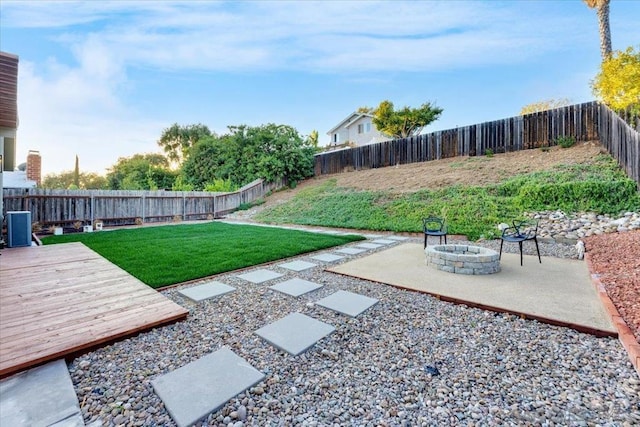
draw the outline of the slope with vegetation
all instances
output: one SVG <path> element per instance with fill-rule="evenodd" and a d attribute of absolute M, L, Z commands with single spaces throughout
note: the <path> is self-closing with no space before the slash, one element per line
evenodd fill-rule
<path fill-rule="evenodd" d="M 622 212 L 640 210 L 640 196 L 635 182 L 628 178 L 609 155 L 601 152 L 597 144 L 590 143 L 567 148 L 557 147 L 480 157 L 455 158 L 410 165 L 347 173 L 321 179 L 308 180 L 295 193 L 288 191 L 291 198 L 282 204 L 271 201 L 255 216 L 256 220 L 271 223 L 285 223 L 400 232 L 421 232 L 421 218 L 433 214 L 447 218 L 450 233 L 465 235 L 472 239 L 497 237 L 496 225 L 524 215 L 528 212 L 560 209 L 568 213 L 587 211 L 616 215 Z"/>

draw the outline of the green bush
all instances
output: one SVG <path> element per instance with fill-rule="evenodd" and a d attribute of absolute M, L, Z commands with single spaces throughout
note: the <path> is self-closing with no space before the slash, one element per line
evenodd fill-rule
<path fill-rule="evenodd" d="M 213 181 L 209 182 L 204 185 L 204 191 L 211 192 L 232 192 L 237 190 L 239 188 L 229 179 L 213 179 Z"/>
<path fill-rule="evenodd" d="M 253 207 L 261 205 L 265 203 L 265 199 L 258 199 L 254 201 L 247 203 L 241 203 L 237 209 L 238 210 L 242 211 L 244 210 L 248 210 Z"/>
<path fill-rule="evenodd" d="M 556 145 L 557 145 L 563 148 L 567 148 L 571 147 L 575 145 L 576 141 L 575 137 L 571 136 L 563 136 L 556 139 Z"/>
<path fill-rule="evenodd" d="M 624 211 L 638 209 L 640 201 L 635 182 L 629 179 L 621 181 L 604 181 L 592 180 L 577 182 L 560 182 L 556 184 L 537 184 L 523 186 L 514 200 L 515 204 L 525 210 L 538 210 L 559 209 L 570 212 L 583 211 L 590 211 L 611 214 L 617 214 Z"/>

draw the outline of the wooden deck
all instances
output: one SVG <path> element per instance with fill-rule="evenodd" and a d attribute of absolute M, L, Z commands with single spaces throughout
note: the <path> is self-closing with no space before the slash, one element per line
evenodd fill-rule
<path fill-rule="evenodd" d="M 48 361 L 57 359 L 161 325 L 185 319 L 189 311 L 170 300 L 80 243 L 65 244 L 37 247 L 12 248 L 3 250 L 0 257 L 0 378 Z"/>

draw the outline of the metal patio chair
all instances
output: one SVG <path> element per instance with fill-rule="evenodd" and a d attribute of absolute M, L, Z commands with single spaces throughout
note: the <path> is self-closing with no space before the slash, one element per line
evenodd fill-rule
<path fill-rule="evenodd" d="M 541 260 L 537 238 L 538 220 L 529 220 L 519 221 L 513 220 L 513 226 L 505 228 L 502 233 L 501 237 L 500 252 L 500 260 L 504 241 L 505 242 L 519 243 L 520 259 L 521 267 L 523 264 L 523 242 L 529 240 L 533 240 L 535 243 L 537 254 L 541 264 Z"/>
<path fill-rule="evenodd" d="M 444 237 L 445 244 L 447 244 L 447 228 L 444 219 L 433 216 L 428 217 L 423 219 L 424 244 L 424 248 L 426 248 L 428 243 L 428 236 L 438 236 L 440 240 L 440 245 L 442 242 L 442 238 Z"/>

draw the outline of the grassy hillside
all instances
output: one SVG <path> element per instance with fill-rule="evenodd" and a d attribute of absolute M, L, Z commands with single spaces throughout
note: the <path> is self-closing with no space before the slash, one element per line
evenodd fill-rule
<path fill-rule="evenodd" d="M 635 182 L 628 178 L 609 155 L 598 154 L 585 163 L 565 163 L 555 164 L 543 170 L 503 177 L 495 182 L 483 185 L 473 185 L 473 173 L 467 184 L 460 183 L 435 189 L 417 188 L 413 191 L 378 188 L 374 190 L 362 189 L 366 185 L 338 186 L 340 176 L 305 186 L 289 202 L 267 207 L 257 214 L 256 220 L 269 223 L 285 223 L 402 232 L 421 232 L 421 218 L 433 214 L 446 218 L 450 233 L 466 235 L 472 239 L 496 237 L 498 232 L 496 225 L 501 222 L 509 222 L 515 218 L 523 218 L 527 212 L 559 209 L 567 213 L 587 211 L 615 215 L 628 210 L 640 211 L 640 196 Z M 381 182 L 392 175 L 395 168 L 384 168 L 379 170 Z M 547 155 L 539 150 L 531 150 L 537 155 Z"/>

